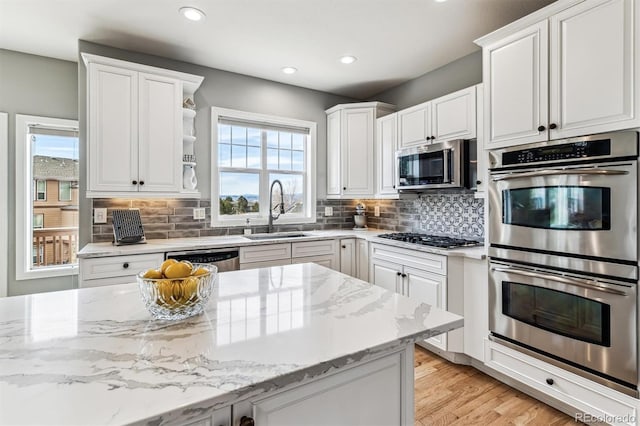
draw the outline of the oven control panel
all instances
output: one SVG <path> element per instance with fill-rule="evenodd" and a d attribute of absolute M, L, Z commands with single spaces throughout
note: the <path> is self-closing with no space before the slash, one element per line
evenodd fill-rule
<path fill-rule="evenodd" d="M 597 140 L 583 141 L 518 150 L 502 153 L 502 162 L 503 166 L 509 165 L 542 162 L 550 162 L 562 160 L 577 159 L 582 159 L 601 156 L 607 156 L 611 154 L 611 139 Z"/>

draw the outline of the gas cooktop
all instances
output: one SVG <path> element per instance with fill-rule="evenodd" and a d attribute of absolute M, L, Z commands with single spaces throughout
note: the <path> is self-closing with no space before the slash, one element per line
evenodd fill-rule
<path fill-rule="evenodd" d="M 387 239 L 421 245 L 447 249 L 463 247 L 479 246 L 483 244 L 482 242 L 471 240 L 425 234 L 417 233 L 392 233 L 388 234 L 384 234 L 378 235 L 378 237 Z"/>

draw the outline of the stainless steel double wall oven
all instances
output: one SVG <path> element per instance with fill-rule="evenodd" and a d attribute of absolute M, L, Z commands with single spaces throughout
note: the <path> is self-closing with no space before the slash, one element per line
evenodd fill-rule
<path fill-rule="evenodd" d="M 638 134 L 634 132 L 620 132 L 519 146 L 490 152 L 489 218 L 490 260 L 490 327 L 493 339 L 631 395 L 638 397 L 638 343 L 637 330 L 638 236 L 637 230 Z"/>

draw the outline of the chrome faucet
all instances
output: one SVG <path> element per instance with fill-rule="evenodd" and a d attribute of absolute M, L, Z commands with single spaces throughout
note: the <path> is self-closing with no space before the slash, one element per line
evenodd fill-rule
<path fill-rule="evenodd" d="M 270 186 L 269 201 L 268 229 L 268 233 L 273 232 L 273 221 L 278 219 L 281 215 L 285 213 L 284 206 L 284 197 L 283 186 L 280 180 L 275 179 Z M 280 202 L 274 209 L 279 209 L 278 213 L 274 218 L 273 213 L 274 208 L 272 207 L 273 197 L 273 189 L 275 184 L 278 184 L 280 188 L 280 193 L 281 197 Z"/>

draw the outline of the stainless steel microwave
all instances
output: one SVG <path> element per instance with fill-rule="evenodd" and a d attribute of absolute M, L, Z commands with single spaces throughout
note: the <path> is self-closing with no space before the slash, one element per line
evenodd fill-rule
<path fill-rule="evenodd" d="M 447 142 L 417 146 L 401 150 L 396 153 L 397 161 L 397 187 L 399 191 L 418 191 L 434 189 L 461 188 L 475 188 L 477 172 L 476 163 L 476 140 L 453 140 Z"/>

